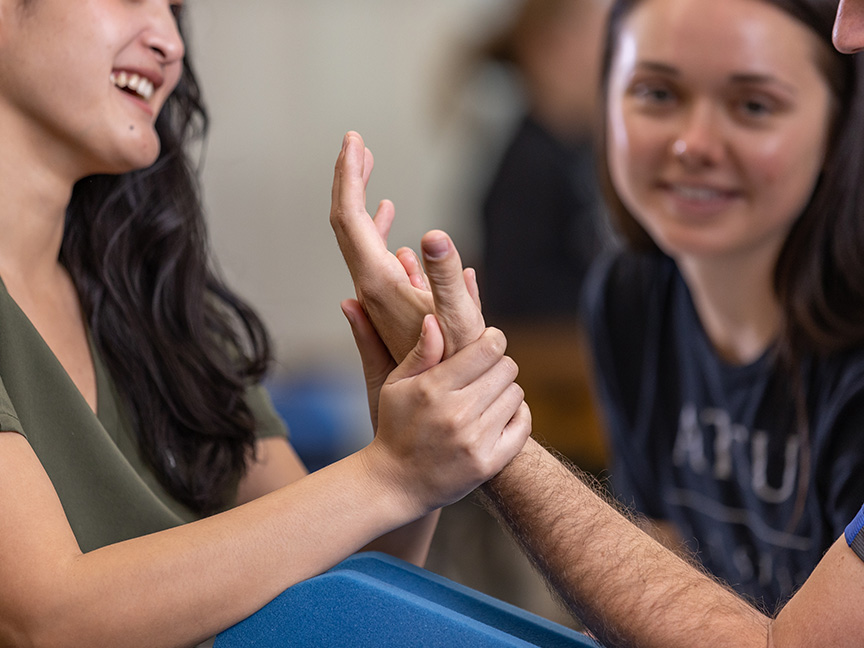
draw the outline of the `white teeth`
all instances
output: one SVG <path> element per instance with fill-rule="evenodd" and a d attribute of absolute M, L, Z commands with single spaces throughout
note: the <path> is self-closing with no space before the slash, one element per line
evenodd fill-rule
<path fill-rule="evenodd" d="M 699 201 L 706 201 L 715 200 L 724 196 L 724 193 L 718 190 L 710 188 L 701 187 L 683 186 L 677 185 L 672 188 L 676 193 L 686 200 Z"/>
<path fill-rule="evenodd" d="M 154 85 L 150 80 L 135 73 L 130 74 L 124 71 L 110 74 L 110 81 L 118 88 L 131 90 L 145 100 L 149 100 L 154 91 Z"/>

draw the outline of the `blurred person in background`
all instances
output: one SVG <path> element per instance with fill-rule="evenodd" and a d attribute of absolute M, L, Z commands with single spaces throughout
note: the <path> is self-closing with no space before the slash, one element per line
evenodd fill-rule
<path fill-rule="evenodd" d="M 578 315 L 580 290 L 589 264 L 610 243 L 595 164 L 595 116 L 602 29 L 608 3 L 604 0 L 526 0 L 517 7 L 511 20 L 479 49 L 479 59 L 504 65 L 516 79 L 525 108 L 510 137 L 482 203 L 483 256 L 479 276 L 486 316 L 492 322 L 532 323 L 551 320 L 574 320 Z"/>
<path fill-rule="evenodd" d="M 828 0 L 619 0 L 613 4 L 602 77 L 605 122 L 603 153 L 609 209 L 627 245 L 596 264 L 586 289 L 586 321 L 611 448 L 611 476 L 615 495 L 655 521 L 671 546 L 685 544 L 711 572 L 772 611 L 800 586 L 864 500 L 864 442 L 864 325 L 858 316 L 864 300 L 864 164 L 864 70 L 861 59 L 838 54 L 831 42 L 835 5 Z"/>

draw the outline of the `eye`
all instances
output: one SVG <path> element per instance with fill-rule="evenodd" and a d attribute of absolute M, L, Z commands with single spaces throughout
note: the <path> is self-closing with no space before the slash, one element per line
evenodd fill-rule
<path fill-rule="evenodd" d="M 764 93 L 747 93 L 733 99 L 733 110 L 743 120 L 756 123 L 761 123 L 773 117 L 784 110 L 785 103 L 783 101 Z"/>
<path fill-rule="evenodd" d="M 644 107 L 654 109 L 664 108 L 672 105 L 677 101 L 678 97 L 677 93 L 667 83 L 659 82 L 646 82 L 644 81 L 633 84 L 628 94 L 635 99 L 638 104 Z"/>
<path fill-rule="evenodd" d="M 757 117 L 770 114 L 772 112 L 771 107 L 764 102 L 757 100 L 750 100 L 743 102 L 741 107 L 742 111 L 751 116 Z"/>

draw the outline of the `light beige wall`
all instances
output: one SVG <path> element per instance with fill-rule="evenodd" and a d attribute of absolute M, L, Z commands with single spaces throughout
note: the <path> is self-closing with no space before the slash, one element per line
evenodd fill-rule
<path fill-rule="evenodd" d="M 422 233 L 436 226 L 449 230 L 470 256 L 476 241 L 469 207 L 461 203 L 457 188 L 474 161 L 460 127 L 444 126 L 436 117 L 435 106 L 440 97 L 440 79 L 454 43 L 491 23 L 509 4 L 504 0 L 438 0 L 424 3 L 396 0 L 195 0 L 189 3 L 191 18 L 190 43 L 213 121 L 206 159 L 204 186 L 214 246 L 227 277 L 261 311 L 273 333 L 281 364 L 295 368 L 318 363 L 356 362 L 349 330 L 339 310 L 338 301 L 351 294 L 351 286 L 327 220 L 332 169 L 345 130 L 359 130 L 376 156 L 377 166 L 370 189 L 369 206 L 388 196 L 396 203 L 397 217 L 391 248 L 403 244 L 416 245 Z"/>

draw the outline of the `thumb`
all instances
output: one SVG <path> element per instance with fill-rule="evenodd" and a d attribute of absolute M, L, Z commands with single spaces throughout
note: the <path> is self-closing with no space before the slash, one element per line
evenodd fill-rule
<path fill-rule="evenodd" d="M 449 236 L 440 230 L 432 230 L 424 236 L 421 243 L 427 277 L 433 294 L 435 309 L 445 340 L 445 355 L 448 357 L 467 344 L 477 339 L 484 331 L 485 323 L 475 300 L 467 287 L 459 254 Z"/>
<path fill-rule="evenodd" d="M 416 376 L 420 374 L 441 362 L 444 354 L 444 340 L 440 326 L 435 316 L 428 313 L 424 318 L 419 339 L 416 345 L 394 371 L 390 375 L 388 382 L 392 382 Z"/>

